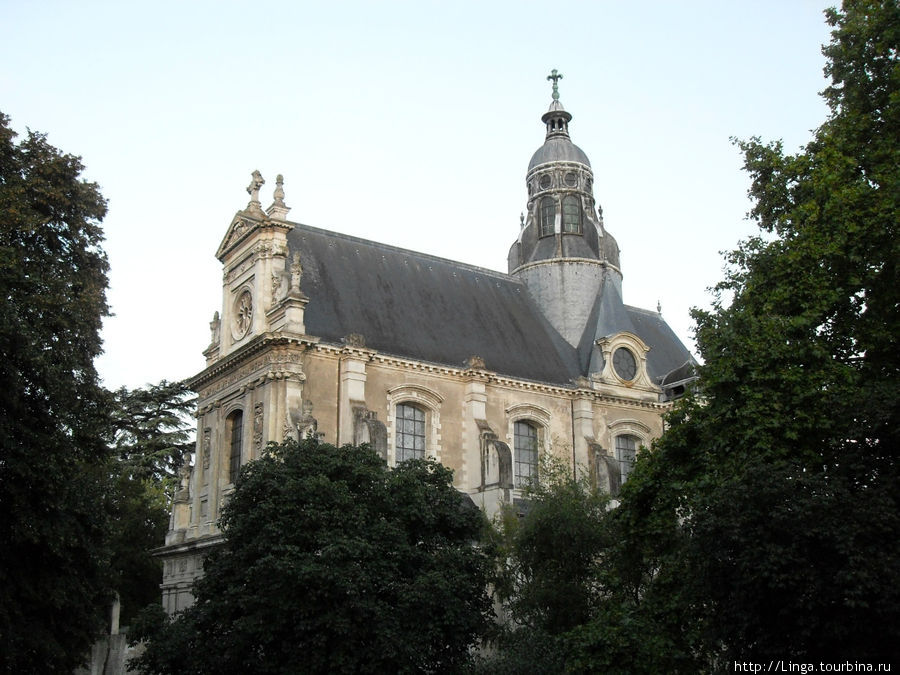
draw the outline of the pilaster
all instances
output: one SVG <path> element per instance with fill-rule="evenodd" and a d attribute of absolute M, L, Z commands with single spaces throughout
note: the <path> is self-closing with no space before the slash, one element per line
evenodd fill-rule
<path fill-rule="evenodd" d="M 353 335 L 346 338 L 347 344 L 341 354 L 339 368 L 339 380 L 340 384 L 337 441 L 338 445 L 352 442 L 355 419 L 354 414 L 354 407 L 366 406 L 366 394 L 367 364 L 371 359 L 373 352 L 365 348 L 362 336 Z"/>

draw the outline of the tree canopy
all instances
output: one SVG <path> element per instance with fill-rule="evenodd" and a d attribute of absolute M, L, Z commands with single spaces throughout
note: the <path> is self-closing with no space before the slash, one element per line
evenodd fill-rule
<path fill-rule="evenodd" d="M 135 389 L 121 388 L 114 392 L 114 406 L 111 443 L 120 462 L 132 476 L 157 486 L 170 504 L 178 485 L 178 471 L 194 448 L 195 432 L 191 419 L 196 403 L 192 393 L 183 382 L 162 382 Z"/>
<path fill-rule="evenodd" d="M 151 642 L 139 664 L 145 673 L 431 672 L 447 672 L 460 668 L 491 621 L 491 602 L 487 590 L 488 557 L 476 544 L 484 518 L 468 499 L 452 487 L 452 472 L 435 462 L 414 460 L 390 469 L 369 447 L 337 447 L 309 440 L 269 446 L 265 456 L 244 466 L 220 521 L 225 542 L 207 558 L 203 577 L 194 585 L 196 603 L 171 621 L 146 632 Z"/>
<path fill-rule="evenodd" d="M 832 83 L 824 93 L 831 112 L 805 149 L 787 156 L 779 142 L 739 141 L 751 181 L 752 214 L 763 232 L 728 255 L 729 268 L 710 311 L 694 310 L 698 347 L 703 358 L 698 396 L 683 402 L 669 420 L 669 429 L 649 456 L 642 459 L 623 491 L 622 506 L 611 516 L 622 533 L 615 557 L 621 574 L 638 582 L 633 601 L 615 608 L 630 607 L 631 625 L 666 639 L 666 654 L 681 653 L 690 658 L 679 670 L 715 669 L 731 662 L 777 659 L 885 662 L 897 658 L 900 628 L 900 484 L 897 461 L 900 279 L 897 225 L 900 220 L 900 8 L 895 1 L 847 0 L 842 9 L 826 12 L 833 38 L 824 50 Z M 595 668 L 615 652 L 627 660 L 629 643 L 605 621 L 578 632 L 576 663 Z"/>
<path fill-rule="evenodd" d="M 192 394 L 182 382 L 163 382 L 136 389 L 120 388 L 114 392 L 109 439 L 114 457 L 110 465 L 112 484 L 108 499 L 110 511 L 109 543 L 114 586 L 119 595 L 121 606 L 120 621 L 126 625 L 146 605 L 159 602 L 159 585 L 162 572 L 161 561 L 151 555 L 151 551 L 162 544 L 169 522 L 169 515 L 178 479 L 178 472 L 194 446 L 193 412 L 195 401 Z"/>
<path fill-rule="evenodd" d="M 900 289 L 897 227 L 900 217 L 900 7 L 895 0 L 846 0 L 841 10 L 826 11 L 833 38 L 824 49 L 831 85 L 823 92 L 831 111 L 808 145 L 792 156 L 778 142 L 738 141 L 750 179 L 751 214 L 762 231 L 727 255 L 728 268 L 709 310 L 694 310 L 697 344 L 704 361 L 696 393 L 679 402 L 667 419 L 667 430 L 650 452 L 641 454 L 620 496 L 620 505 L 588 526 L 604 543 L 596 552 L 583 596 L 593 598 L 588 605 L 572 604 L 580 618 L 572 624 L 567 617 L 500 647 L 533 654 L 535 639 L 553 651 L 556 671 L 623 673 L 723 672 L 737 663 L 889 663 L 900 658 L 900 483 L 898 472 Z M 584 539 L 566 541 L 544 523 L 544 514 L 555 512 L 563 530 L 587 502 L 570 491 L 545 490 L 517 530 L 543 535 L 533 543 L 552 543 L 542 560 L 580 561 Z M 524 610 L 534 598 L 530 562 L 535 547 L 507 549 L 521 584 L 509 606 Z M 578 573 L 563 581 L 544 576 L 564 596 Z"/>
<path fill-rule="evenodd" d="M 6 116 L 0 114 L 0 354 L 0 539 L 0 670 L 7 672 L 64 672 L 80 662 L 105 614 L 108 600 L 104 507 L 108 450 L 104 442 L 109 398 L 100 386 L 93 362 L 101 350 L 100 326 L 108 311 L 105 297 L 108 263 L 103 251 L 101 223 L 107 206 L 96 185 L 82 180 L 82 161 L 51 146 L 44 135 L 30 131 L 19 144 Z"/>

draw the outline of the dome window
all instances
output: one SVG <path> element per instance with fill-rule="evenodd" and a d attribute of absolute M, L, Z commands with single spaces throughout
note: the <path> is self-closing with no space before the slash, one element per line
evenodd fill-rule
<path fill-rule="evenodd" d="M 577 185 L 577 175 L 573 172 L 566 173 L 564 179 L 567 186 L 574 187 Z"/>
<path fill-rule="evenodd" d="M 581 208 L 578 197 L 568 196 L 563 199 L 562 212 L 562 232 L 565 234 L 581 234 Z"/>
<path fill-rule="evenodd" d="M 541 237 L 553 235 L 555 229 L 556 207 L 556 200 L 551 197 L 544 197 L 541 201 L 540 207 L 541 215 Z"/>
<path fill-rule="evenodd" d="M 549 174 L 544 174 L 540 179 L 540 185 L 541 189 L 546 189 L 550 188 L 551 184 L 551 178 Z"/>

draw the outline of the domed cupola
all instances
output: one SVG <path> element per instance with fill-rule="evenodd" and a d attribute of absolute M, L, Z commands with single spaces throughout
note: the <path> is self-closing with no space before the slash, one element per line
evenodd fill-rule
<path fill-rule="evenodd" d="M 572 118 L 571 114 L 565 110 L 559 99 L 558 80 L 563 77 L 554 69 L 548 79 L 553 79 L 553 86 L 552 101 L 549 109 L 541 118 L 546 126 L 546 142 L 533 154 L 528 166 L 529 174 L 535 168 L 546 163 L 559 161 L 579 163 L 586 166 L 590 172 L 590 163 L 585 153 L 577 146 L 571 142 L 568 131 L 568 125 Z"/>
<path fill-rule="evenodd" d="M 603 229 L 595 210 L 593 191 L 593 175 L 587 155 L 570 140 L 569 126 L 572 116 L 563 106 L 559 99 L 558 80 L 563 77 L 555 68 L 547 79 L 553 81 L 552 100 L 549 108 L 541 118 L 546 127 L 545 142 L 533 155 L 529 163 L 526 178 L 528 197 L 527 209 L 519 239 L 511 252 L 509 261 L 510 273 L 524 265 L 550 259 L 573 258 L 599 261 L 604 259 Z"/>
<path fill-rule="evenodd" d="M 565 339 L 574 345 L 579 343 L 591 309 L 605 283 L 621 283 L 618 247 L 614 239 L 606 233 L 593 197 L 593 174 L 587 155 L 570 140 L 569 127 L 572 117 L 559 100 L 558 82 L 563 76 L 555 69 L 547 79 L 553 81 L 550 108 L 540 117 L 546 128 L 545 141 L 530 159 L 526 176 L 528 200 L 517 241 L 511 247 L 508 260 L 509 273 L 523 280 L 547 317 Z"/>

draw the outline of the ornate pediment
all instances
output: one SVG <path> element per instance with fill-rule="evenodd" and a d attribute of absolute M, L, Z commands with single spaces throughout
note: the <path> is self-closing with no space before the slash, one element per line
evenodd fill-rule
<path fill-rule="evenodd" d="M 224 262 L 223 258 L 229 251 L 233 249 L 253 231 L 260 228 L 263 224 L 261 220 L 247 216 L 246 211 L 239 211 L 235 215 L 216 253 L 216 257 Z"/>

